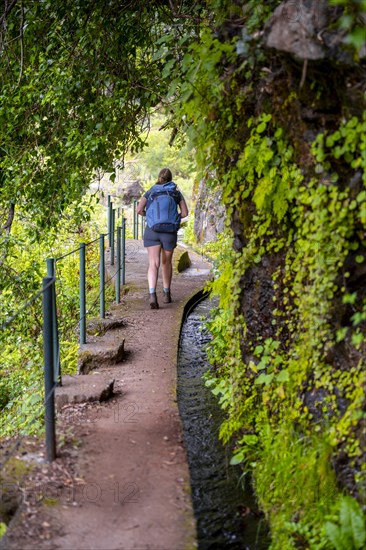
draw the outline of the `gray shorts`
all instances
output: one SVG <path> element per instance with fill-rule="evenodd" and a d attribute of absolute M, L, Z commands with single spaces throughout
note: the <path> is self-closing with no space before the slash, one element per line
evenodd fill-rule
<path fill-rule="evenodd" d="M 173 250 L 177 245 L 177 232 L 172 233 L 168 233 L 156 232 L 147 226 L 146 226 L 144 234 L 144 246 L 147 247 L 161 245 L 164 250 Z"/>

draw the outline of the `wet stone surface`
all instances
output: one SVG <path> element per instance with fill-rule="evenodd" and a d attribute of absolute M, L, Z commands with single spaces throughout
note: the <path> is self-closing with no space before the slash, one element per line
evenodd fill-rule
<path fill-rule="evenodd" d="M 188 456 L 193 504 L 197 525 L 199 550 L 229 549 L 254 550 L 263 550 L 269 547 L 264 520 L 258 512 L 254 498 L 250 491 L 243 489 L 241 482 L 242 470 L 238 467 L 229 466 L 231 451 L 223 446 L 218 439 L 219 428 L 222 421 L 222 413 L 215 398 L 209 389 L 205 387 L 202 376 L 209 367 L 204 346 L 209 342 L 210 336 L 204 329 L 202 318 L 206 318 L 214 304 L 208 300 L 204 300 L 195 309 L 183 324 L 178 361 L 178 403 L 183 425 L 185 444 Z"/>

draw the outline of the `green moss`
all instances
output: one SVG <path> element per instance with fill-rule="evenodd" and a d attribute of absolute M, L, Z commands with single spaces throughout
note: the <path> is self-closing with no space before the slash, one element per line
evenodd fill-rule
<path fill-rule="evenodd" d="M 59 500 L 55 498 L 48 497 L 44 497 L 42 501 L 44 505 L 49 507 L 58 505 L 59 504 Z"/>
<path fill-rule="evenodd" d="M 189 268 L 191 264 L 191 260 L 190 260 L 188 251 L 178 251 L 173 257 L 173 268 L 176 272 L 180 273 Z"/>
<path fill-rule="evenodd" d="M 87 350 L 83 351 L 79 351 L 78 357 L 79 355 L 79 361 L 83 363 L 88 361 L 93 358 L 93 354 L 90 351 Z"/>
<path fill-rule="evenodd" d="M 22 493 L 20 488 L 27 474 L 32 470 L 33 466 L 15 457 L 11 457 L 5 464 L 0 476 L 1 493 L 0 506 L 0 518 L 8 524 L 22 501 Z M 0 537 L 6 532 L 0 528 Z"/>
<path fill-rule="evenodd" d="M 6 481 L 10 482 L 19 483 L 24 477 L 33 467 L 28 463 L 15 457 L 12 457 L 7 461 L 0 478 L 2 481 Z"/>

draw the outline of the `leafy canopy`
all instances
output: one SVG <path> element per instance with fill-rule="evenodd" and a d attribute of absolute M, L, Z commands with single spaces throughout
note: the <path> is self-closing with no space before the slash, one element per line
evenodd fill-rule
<path fill-rule="evenodd" d="M 161 76 L 163 63 L 154 57 L 157 40 L 169 30 L 181 35 L 183 24 L 189 35 L 196 22 L 195 11 L 198 7 L 190 7 L 188 12 L 178 12 L 172 3 L 157 0 L 126 2 L 114 0 L 97 0 L 91 3 L 80 0 L 57 0 L 37 2 L 24 0 L 5 3 L 0 19 L 0 122 L 2 130 L 0 149 L 0 228 L 6 225 L 10 205 L 30 216 L 37 227 L 42 229 L 55 223 L 68 205 L 78 201 L 89 185 L 97 168 L 113 173 L 113 161 L 124 157 L 126 150 L 138 151 L 144 145 L 140 134 L 148 127 L 150 109 L 159 103 L 167 90 L 169 82 Z"/>

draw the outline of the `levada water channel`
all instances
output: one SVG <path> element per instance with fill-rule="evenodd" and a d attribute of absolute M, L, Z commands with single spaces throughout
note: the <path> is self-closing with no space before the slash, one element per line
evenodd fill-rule
<path fill-rule="evenodd" d="M 215 397 L 205 385 L 201 376 L 210 368 L 205 349 L 211 335 L 204 326 L 204 320 L 208 318 L 215 303 L 205 298 L 186 317 L 182 327 L 178 360 L 178 403 L 183 426 L 185 444 L 187 451 L 190 473 L 193 506 L 197 524 L 198 546 L 199 550 L 222 550 L 226 549 L 255 550 L 268 550 L 269 542 L 264 520 L 258 513 L 254 499 L 247 482 L 242 482 L 245 477 L 241 469 L 230 465 L 231 451 L 223 446 L 218 437 L 219 426 L 224 418 Z"/>

